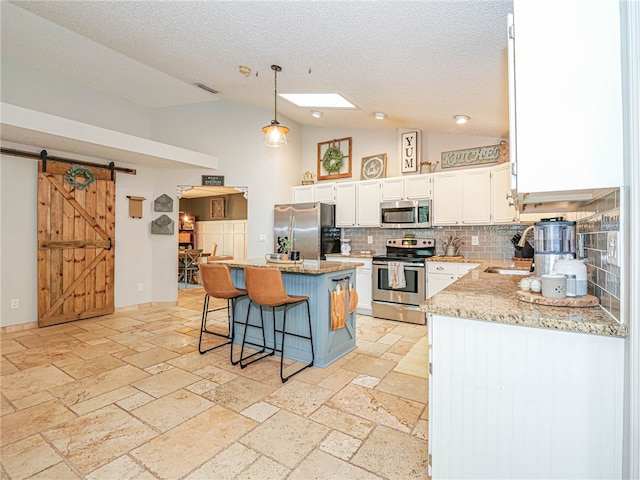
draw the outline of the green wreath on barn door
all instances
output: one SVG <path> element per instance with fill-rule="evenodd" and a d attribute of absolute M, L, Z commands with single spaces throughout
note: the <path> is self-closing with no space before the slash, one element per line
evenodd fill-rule
<path fill-rule="evenodd" d="M 338 173 L 342 167 L 344 163 L 343 155 L 338 146 L 333 143 L 326 151 L 323 156 L 322 163 L 323 169 L 330 174 L 334 173 Z"/>
<path fill-rule="evenodd" d="M 75 165 L 70 168 L 67 174 L 66 181 L 72 186 L 77 189 L 84 190 L 89 188 L 95 181 L 95 175 L 89 170 L 81 166 Z M 84 177 L 84 181 L 77 181 L 76 176 L 80 177 Z"/>

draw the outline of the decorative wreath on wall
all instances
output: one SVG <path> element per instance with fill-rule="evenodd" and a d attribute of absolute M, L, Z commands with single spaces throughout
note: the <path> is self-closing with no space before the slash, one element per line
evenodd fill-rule
<path fill-rule="evenodd" d="M 322 161 L 322 165 L 325 170 L 329 173 L 335 173 L 339 172 L 342 167 L 344 162 L 343 155 L 338 146 L 333 145 L 328 148 L 324 154 Z"/>
<path fill-rule="evenodd" d="M 81 166 L 74 165 L 70 169 L 67 174 L 66 179 L 67 183 L 68 183 L 75 188 L 82 190 L 88 189 L 95 181 L 95 175 L 89 170 Z M 85 180 L 80 182 L 76 181 L 76 176 L 81 176 L 85 177 Z"/>

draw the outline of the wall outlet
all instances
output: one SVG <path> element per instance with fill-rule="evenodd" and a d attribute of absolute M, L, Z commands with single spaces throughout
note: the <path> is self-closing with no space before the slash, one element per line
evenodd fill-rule
<path fill-rule="evenodd" d="M 607 263 L 614 266 L 620 266 L 620 256 L 619 231 L 608 231 L 607 234 Z"/>
<path fill-rule="evenodd" d="M 373 242 L 373 236 L 367 236 L 367 242 L 368 244 L 372 244 Z"/>
<path fill-rule="evenodd" d="M 137 288 L 138 292 L 142 292 L 144 291 L 144 287 L 143 283 L 138 283 L 138 287 Z"/>
<path fill-rule="evenodd" d="M 18 309 L 19 307 L 19 299 L 17 298 L 13 298 L 15 299 L 11 299 L 11 309 Z"/>
<path fill-rule="evenodd" d="M 477 236 L 472 236 L 471 238 L 471 242 L 472 246 L 476 246 L 479 245 L 479 237 Z"/>
<path fill-rule="evenodd" d="M 266 242 L 266 235 L 264 234 L 259 234 L 259 242 Z"/>

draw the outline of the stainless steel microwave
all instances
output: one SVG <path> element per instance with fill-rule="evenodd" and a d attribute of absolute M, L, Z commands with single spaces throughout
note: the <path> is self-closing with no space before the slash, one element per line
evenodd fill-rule
<path fill-rule="evenodd" d="M 386 201 L 380 203 L 381 228 L 431 228 L 431 209 L 432 203 L 430 199 L 425 200 L 405 201 Z"/>

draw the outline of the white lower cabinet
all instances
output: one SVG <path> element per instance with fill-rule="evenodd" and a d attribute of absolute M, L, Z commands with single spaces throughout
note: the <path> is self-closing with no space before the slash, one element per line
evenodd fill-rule
<path fill-rule="evenodd" d="M 430 261 L 426 262 L 427 278 L 427 298 L 429 298 L 442 290 L 454 282 L 479 265 L 478 263 L 473 263 L 443 262 Z"/>
<path fill-rule="evenodd" d="M 429 451 L 431 479 L 459 478 L 490 479 L 539 478 L 552 479 L 623 478 L 623 414 L 624 338 L 570 332 L 438 315 L 428 316 L 430 350 L 429 381 Z"/>
<path fill-rule="evenodd" d="M 358 301 L 356 313 L 366 315 L 372 315 L 372 258 L 362 258 L 333 255 L 327 255 L 327 260 L 331 261 L 353 263 L 363 263 L 366 265 L 362 266 L 356 267 L 356 283 L 355 287 L 358 295 Z"/>

